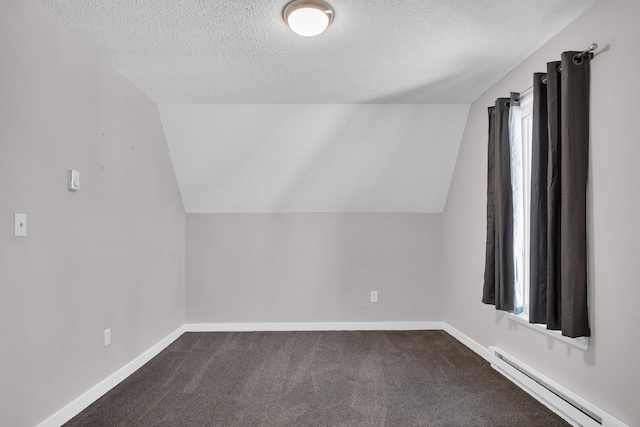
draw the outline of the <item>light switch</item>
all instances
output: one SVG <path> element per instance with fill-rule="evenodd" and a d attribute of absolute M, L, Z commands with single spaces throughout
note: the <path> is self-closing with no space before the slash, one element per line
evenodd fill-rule
<path fill-rule="evenodd" d="M 68 190 L 71 191 L 78 191 L 80 183 L 79 182 L 79 171 L 75 170 L 68 170 Z"/>
<path fill-rule="evenodd" d="M 14 216 L 14 235 L 17 237 L 22 237 L 27 236 L 27 214 L 15 213 Z"/>

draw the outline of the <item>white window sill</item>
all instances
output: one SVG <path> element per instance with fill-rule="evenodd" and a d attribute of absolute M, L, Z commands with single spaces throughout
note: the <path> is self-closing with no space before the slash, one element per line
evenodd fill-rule
<path fill-rule="evenodd" d="M 586 351 L 588 348 L 588 337 L 571 338 L 562 335 L 560 331 L 550 330 L 546 329 L 546 326 L 541 324 L 533 324 L 529 322 L 528 315 L 524 313 L 519 314 L 509 314 L 509 319 L 522 324 L 542 333 Z"/>

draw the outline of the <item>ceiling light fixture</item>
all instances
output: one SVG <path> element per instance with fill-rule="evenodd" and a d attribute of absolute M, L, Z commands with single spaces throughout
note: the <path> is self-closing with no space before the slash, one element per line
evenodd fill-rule
<path fill-rule="evenodd" d="M 328 26 L 331 22 L 333 17 L 333 11 L 329 5 L 319 0 L 295 0 L 286 6 L 283 13 L 284 18 L 291 30 L 300 35 L 307 37 L 315 36 L 321 34 Z"/>

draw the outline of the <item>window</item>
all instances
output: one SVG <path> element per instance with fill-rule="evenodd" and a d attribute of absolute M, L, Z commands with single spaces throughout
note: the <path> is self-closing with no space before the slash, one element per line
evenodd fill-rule
<path fill-rule="evenodd" d="M 518 321 L 530 322 L 569 338 L 585 338 L 590 336 L 587 285 L 587 238 L 586 209 L 589 142 L 589 61 L 576 60 L 581 56 L 573 52 L 563 52 L 562 60 L 547 63 L 547 73 L 533 73 L 533 88 L 521 94 L 512 92 L 510 97 L 500 97 L 488 109 L 487 203 L 487 239 L 482 302 L 495 306 L 496 310 L 512 313 Z M 570 70 L 566 73 L 561 76 L 561 70 Z"/>
<path fill-rule="evenodd" d="M 570 338 L 562 336 L 559 331 L 552 331 L 546 330 L 544 324 L 529 324 L 530 241 L 531 221 L 531 168 L 533 129 L 533 104 L 534 96 L 531 88 L 520 95 L 520 130 L 515 126 L 513 131 L 518 132 L 519 136 L 513 135 L 514 139 L 519 145 L 519 151 L 521 155 L 520 163 L 512 161 L 512 169 L 521 179 L 512 179 L 514 199 L 514 234 L 519 234 L 523 237 L 519 239 L 514 237 L 514 271 L 516 271 L 515 286 L 516 300 L 520 295 L 522 299 L 522 310 L 515 311 L 513 318 L 526 325 L 553 335 L 557 338 L 583 349 L 588 348 L 588 338 Z M 516 231 L 516 205 L 522 206 L 521 221 Z M 515 254 L 521 254 L 520 260 Z M 519 266 L 523 267 L 518 271 Z"/>

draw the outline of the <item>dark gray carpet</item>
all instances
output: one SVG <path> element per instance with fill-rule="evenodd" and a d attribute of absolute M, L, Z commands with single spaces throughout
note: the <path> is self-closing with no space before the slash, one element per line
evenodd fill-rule
<path fill-rule="evenodd" d="M 567 426 L 565 422 L 492 369 L 487 362 L 443 331 L 347 331 L 335 332 L 186 333 L 151 361 L 69 422 L 67 426 L 403 426 Z"/>

